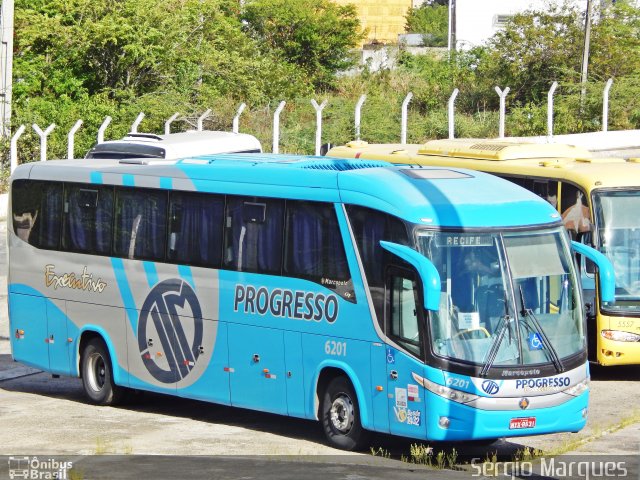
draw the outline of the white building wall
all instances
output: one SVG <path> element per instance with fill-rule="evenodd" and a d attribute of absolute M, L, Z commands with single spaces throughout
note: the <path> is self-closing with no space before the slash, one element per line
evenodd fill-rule
<path fill-rule="evenodd" d="M 466 50 L 483 44 L 501 28 L 499 18 L 506 15 L 512 15 L 532 8 L 542 10 L 553 0 L 456 0 L 456 44 L 458 49 Z M 586 0 L 573 0 L 581 8 L 586 8 Z"/>

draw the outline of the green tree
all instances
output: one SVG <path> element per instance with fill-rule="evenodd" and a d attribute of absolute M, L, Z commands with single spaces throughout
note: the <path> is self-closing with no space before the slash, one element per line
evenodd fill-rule
<path fill-rule="evenodd" d="M 423 35 L 423 41 L 425 46 L 439 47 L 447 45 L 448 35 L 448 6 L 434 2 L 430 3 L 426 3 L 417 8 L 410 8 L 406 16 L 406 21 L 405 30 L 409 33 L 419 33 Z"/>
<path fill-rule="evenodd" d="M 300 68 L 316 87 L 324 88 L 334 86 L 337 73 L 355 65 L 355 60 L 351 52 L 364 37 L 355 8 L 352 4 L 341 6 L 329 0 L 252 0 L 247 2 L 241 16 L 250 37 L 256 40 L 264 52 L 274 52 L 282 59 Z"/>

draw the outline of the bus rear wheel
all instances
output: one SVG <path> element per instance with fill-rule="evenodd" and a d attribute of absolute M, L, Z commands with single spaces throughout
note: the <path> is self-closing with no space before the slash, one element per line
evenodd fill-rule
<path fill-rule="evenodd" d="M 359 450 L 366 446 L 368 438 L 368 432 L 361 426 L 359 407 L 354 389 L 350 381 L 344 377 L 335 377 L 328 385 L 322 397 L 321 419 L 326 438 L 332 446 L 345 450 Z"/>
<path fill-rule="evenodd" d="M 102 339 L 94 338 L 87 343 L 82 353 L 81 371 L 82 373 L 83 387 L 86 395 L 91 402 L 98 405 L 113 405 L 119 403 L 123 395 L 123 389 L 114 384 L 112 364 L 109 353 Z"/>

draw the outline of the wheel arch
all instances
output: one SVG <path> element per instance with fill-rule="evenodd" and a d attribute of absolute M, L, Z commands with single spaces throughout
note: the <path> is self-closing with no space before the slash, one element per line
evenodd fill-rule
<path fill-rule="evenodd" d="M 82 353 L 87 344 L 91 339 L 98 338 L 104 343 L 108 351 L 110 357 L 113 380 L 116 385 L 125 386 L 125 380 L 122 374 L 122 370 L 119 366 L 118 359 L 114 345 L 106 331 L 101 327 L 94 325 L 85 325 L 80 331 L 78 338 L 76 357 L 74 364 L 78 378 L 82 376 L 81 365 L 82 357 Z"/>
<path fill-rule="evenodd" d="M 371 426 L 369 410 L 364 390 L 360 381 L 356 373 L 350 366 L 344 363 L 328 360 L 321 363 L 318 367 L 312 384 L 313 388 L 313 392 L 310 396 L 312 403 L 309 407 L 312 414 L 310 417 L 319 420 L 320 416 L 319 412 L 321 407 L 321 395 L 327 387 L 331 380 L 337 377 L 342 376 L 348 379 L 351 383 L 356 394 L 361 423 L 364 428 L 369 429 Z"/>

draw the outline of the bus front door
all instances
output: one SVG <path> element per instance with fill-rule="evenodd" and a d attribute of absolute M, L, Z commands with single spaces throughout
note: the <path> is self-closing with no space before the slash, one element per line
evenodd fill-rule
<path fill-rule="evenodd" d="M 386 329 L 387 335 L 395 344 L 386 345 L 386 354 L 388 382 L 389 415 L 390 433 L 398 435 L 423 438 L 426 432 L 425 419 L 425 400 L 422 389 L 414 379 L 413 373 L 421 376 L 424 366 L 418 359 L 423 357 L 423 311 L 419 298 L 416 272 L 408 270 L 393 268 L 388 272 L 386 290 L 388 296 Z"/>

